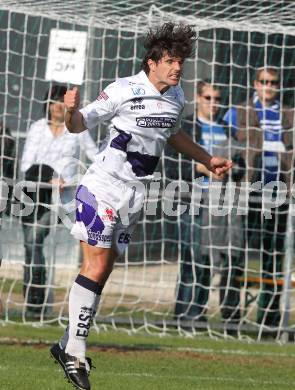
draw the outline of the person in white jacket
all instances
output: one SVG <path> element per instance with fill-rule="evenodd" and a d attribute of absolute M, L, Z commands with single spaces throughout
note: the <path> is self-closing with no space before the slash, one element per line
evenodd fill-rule
<path fill-rule="evenodd" d="M 27 312 L 40 313 L 45 297 L 46 271 L 46 263 L 43 251 L 44 240 L 50 231 L 50 210 L 43 204 L 50 204 L 52 189 L 41 184 L 45 183 L 59 186 L 62 202 L 67 204 L 73 197 L 73 188 L 68 186 L 77 173 L 81 148 L 85 151 L 88 158 L 93 162 L 98 149 L 88 131 L 77 135 L 71 134 L 65 126 L 65 106 L 63 100 L 66 90 L 65 86 L 53 85 L 45 95 L 44 112 L 45 116 L 32 124 L 28 131 L 21 161 L 21 171 L 27 180 L 38 182 L 36 192 L 26 194 L 34 201 L 34 210 L 30 215 L 22 217 L 25 252 L 24 277 L 24 294 Z"/>

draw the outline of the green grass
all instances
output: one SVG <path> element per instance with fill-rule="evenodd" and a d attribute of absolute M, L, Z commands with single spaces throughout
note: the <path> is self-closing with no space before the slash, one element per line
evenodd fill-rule
<path fill-rule="evenodd" d="M 88 355 L 93 358 L 97 369 L 92 371 L 91 376 L 92 389 L 115 390 L 180 390 L 207 389 L 218 390 L 245 389 L 274 390 L 295 388 L 295 345 L 289 344 L 283 346 L 273 343 L 249 343 L 226 340 L 215 340 L 205 337 L 183 338 L 179 336 L 158 337 L 140 334 L 130 336 L 125 333 L 109 331 L 99 333 L 91 332 Z M 20 389 L 25 390 L 64 390 L 73 388 L 64 379 L 62 373 L 49 357 L 48 349 L 51 342 L 57 340 L 62 331 L 56 327 L 34 328 L 22 325 L 9 325 L 0 328 L 0 390 Z M 8 345 L 8 340 L 14 341 L 12 345 Z M 29 340 L 32 345 L 25 345 Z"/>

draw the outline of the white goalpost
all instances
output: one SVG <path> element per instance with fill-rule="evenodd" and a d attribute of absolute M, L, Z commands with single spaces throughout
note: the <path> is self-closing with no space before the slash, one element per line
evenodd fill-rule
<path fill-rule="evenodd" d="M 40 204 L 48 209 L 50 214 L 50 231 L 43 244 L 44 262 L 39 266 L 25 258 L 23 219 L 19 215 L 22 207 L 14 195 L 22 188 L 20 184 L 23 179 L 19 166 L 28 129 L 32 123 L 42 117 L 45 92 L 55 84 L 74 86 L 76 79 L 83 98 L 83 105 L 95 99 L 106 86 L 117 78 L 134 74 L 140 70 L 144 37 L 148 29 L 169 21 L 191 24 L 199 32 L 194 57 L 187 61 L 181 82 L 187 100 L 183 118 L 195 117 L 197 84 L 201 80 L 209 80 L 220 88 L 221 96 L 219 115 L 221 119 L 230 107 L 238 108 L 253 97 L 253 82 L 257 69 L 270 67 L 277 69 L 280 79 L 278 100 L 280 104 L 290 108 L 294 107 L 295 33 L 295 5 L 294 1 L 258 0 L 212 0 L 106 1 L 84 0 L 78 1 L 0 0 L 0 156 L 0 227 L 2 259 L 0 270 L 0 323 L 16 322 L 45 324 L 57 322 L 65 327 L 67 320 L 67 296 L 81 260 L 79 243 L 71 237 L 69 230 L 74 217 L 73 201 L 66 210 L 60 203 L 59 193 L 53 192 L 51 204 L 44 205 L 37 195 L 33 208 Z M 162 334 L 177 332 L 181 334 L 207 332 L 212 335 L 260 338 L 266 334 L 278 339 L 288 339 L 295 329 L 294 279 L 294 235 L 292 194 L 287 196 L 286 204 L 290 204 L 282 234 L 284 238 L 283 256 L 269 257 L 273 264 L 273 271 L 265 267 L 266 257 L 273 248 L 265 248 L 265 238 L 269 233 L 265 228 L 262 214 L 255 206 L 255 199 L 245 206 L 247 210 L 243 213 L 241 230 L 233 224 L 229 227 L 245 238 L 239 246 L 230 239 L 226 248 L 217 242 L 214 234 L 209 233 L 209 263 L 203 263 L 199 253 L 200 238 L 205 230 L 212 232 L 216 220 L 210 216 L 207 224 L 199 224 L 199 218 L 186 212 L 185 217 L 176 211 L 180 206 L 193 204 L 192 197 L 197 196 L 197 185 L 188 189 L 182 184 L 183 170 L 194 173 L 193 163 L 166 150 L 157 169 L 157 178 L 148 187 L 145 208 L 127 251 L 117 262 L 103 293 L 100 307 L 94 325 L 98 329 L 107 325 L 135 332 L 141 330 Z M 49 49 L 53 30 L 79 33 L 70 39 L 71 46 L 63 45 L 60 60 L 55 62 L 52 71 L 48 73 Z M 84 153 L 81 153 L 79 167 L 71 188 L 72 192 L 89 163 Z M 90 132 L 93 139 L 99 146 L 105 136 L 107 123 Z M 222 308 L 237 307 L 240 315 L 233 321 L 222 316 Z M 197 303 L 203 307 L 202 315 L 192 318 L 184 314 Z M 86 39 L 81 56 L 77 60 L 81 46 L 79 31 Z M 35 219 L 29 222 L 36 236 L 39 222 Z M 240 147 L 246 155 L 253 146 L 246 143 Z M 30 302 L 32 291 L 42 298 Z M 272 316 L 279 315 L 278 320 L 270 324 L 267 319 Z M 181 280 L 181 272 L 192 272 L 188 278 Z M 171 183 L 176 181 L 175 191 L 171 200 Z M 180 286 L 190 292 L 179 295 Z M 221 299 L 220 288 L 224 288 L 226 298 Z M 71 71 L 82 80 L 68 77 Z M 225 271 L 232 277 L 223 282 Z M 171 210 L 170 217 L 165 211 L 168 203 Z M 292 186 L 293 172 L 291 168 L 289 183 Z M 34 277 L 35 273 L 42 274 L 36 283 Z M 182 314 L 177 313 L 177 305 L 182 307 Z M 28 285 L 23 281 L 27 271 Z M 271 196 L 269 209 L 274 206 Z M 189 178 L 195 180 L 194 174 Z"/>

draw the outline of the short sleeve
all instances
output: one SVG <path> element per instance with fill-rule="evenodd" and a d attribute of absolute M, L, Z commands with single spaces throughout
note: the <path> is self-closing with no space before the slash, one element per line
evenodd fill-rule
<path fill-rule="evenodd" d="M 184 94 L 182 88 L 178 87 L 175 87 L 174 91 L 175 95 L 174 95 L 179 105 L 179 113 L 175 123 L 171 129 L 171 135 L 177 134 L 181 128 L 182 122 L 183 113 L 185 102 Z"/>
<path fill-rule="evenodd" d="M 182 120 L 182 112 L 181 112 L 178 117 L 175 123 L 175 124 L 171 130 L 171 135 L 178 133 L 179 129 L 180 131 Z"/>
<path fill-rule="evenodd" d="M 114 82 L 107 87 L 98 95 L 97 99 L 80 110 L 81 114 L 82 113 L 85 126 L 89 129 L 93 128 L 100 123 L 104 121 L 112 119 L 116 114 L 121 103 L 121 98 L 122 94 L 121 87 L 118 82 Z"/>

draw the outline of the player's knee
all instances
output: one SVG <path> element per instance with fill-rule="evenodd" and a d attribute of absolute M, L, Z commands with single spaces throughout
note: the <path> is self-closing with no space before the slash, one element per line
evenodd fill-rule
<path fill-rule="evenodd" d="M 105 283 L 109 276 L 112 271 L 115 258 L 112 253 L 111 254 L 109 249 L 99 248 L 94 247 L 89 250 L 87 254 L 84 258 L 81 270 L 81 273 L 91 279 L 97 281 L 101 283 Z"/>
<path fill-rule="evenodd" d="M 113 264 L 108 262 L 102 261 L 96 261 L 90 263 L 88 268 L 91 273 L 97 278 L 106 277 L 108 277 L 112 271 L 113 267 Z"/>

